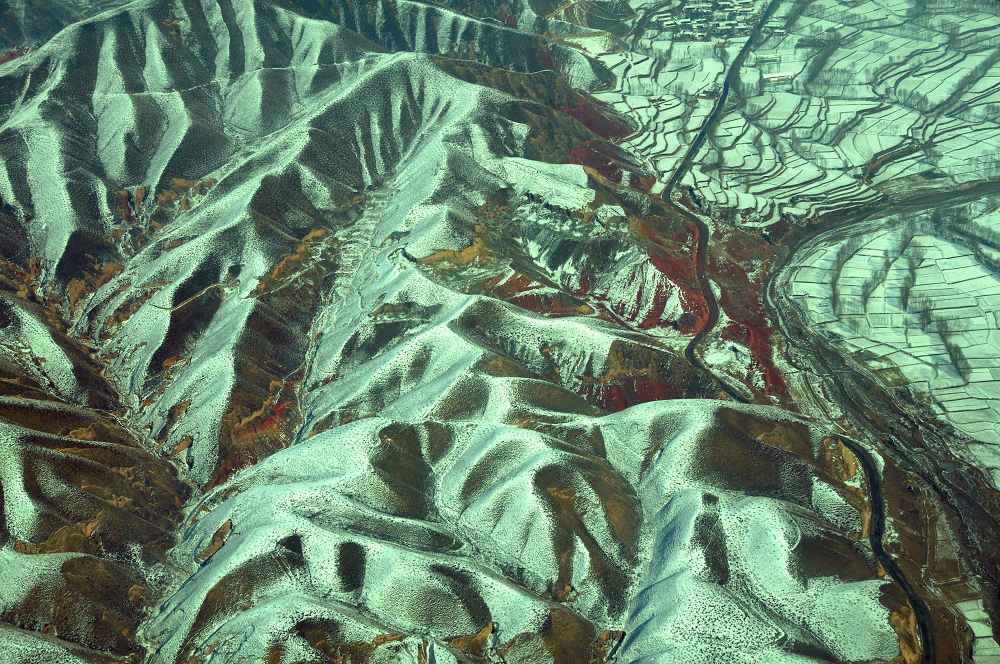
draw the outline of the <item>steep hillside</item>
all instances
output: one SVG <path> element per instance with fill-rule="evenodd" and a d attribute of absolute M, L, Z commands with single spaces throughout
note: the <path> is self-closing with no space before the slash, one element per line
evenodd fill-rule
<path fill-rule="evenodd" d="M 959 606 L 990 592 L 963 545 L 953 504 L 924 490 L 922 475 L 840 421 L 818 417 L 787 384 L 762 293 L 765 274 L 785 256 L 765 238 L 698 202 L 692 178 L 653 156 L 695 144 L 712 105 L 704 97 L 650 120 L 632 101 L 668 71 L 693 100 L 704 92 L 689 66 L 637 69 L 658 14 L 640 3 L 422 2 L 411 0 L 153 0 L 0 4 L 0 44 L 11 49 L 0 69 L 0 410 L 3 529 L 0 646 L 15 662 L 553 662 L 962 662 L 974 637 Z M 740 49 L 730 44 L 715 54 L 689 44 L 673 54 L 721 77 Z M 735 347 L 736 362 L 714 360 Z"/>

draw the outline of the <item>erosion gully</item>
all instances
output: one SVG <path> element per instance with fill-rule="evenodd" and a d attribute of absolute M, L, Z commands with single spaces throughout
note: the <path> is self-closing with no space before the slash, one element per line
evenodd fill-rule
<path fill-rule="evenodd" d="M 834 434 L 858 459 L 865 475 L 872 515 L 869 543 L 873 554 L 892 579 L 905 593 L 915 615 L 922 646 L 921 661 L 927 664 L 936 661 L 931 615 L 927 605 L 915 590 L 891 555 L 885 550 L 883 541 L 886 527 L 886 509 L 882 489 L 880 465 L 866 446 L 847 436 Z M 780 0 L 771 0 L 762 13 L 743 46 L 728 68 L 720 93 L 709 116 L 696 135 L 679 165 L 670 178 L 662 195 L 665 200 L 670 201 L 672 192 L 690 168 L 701 148 L 714 131 L 725 110 L 728 97 L 739 77 L 742 64 L 760 37 L 764 25 L 780 4 Z M 704 220 L 679 205 L 676 209 L 698 228 L 695 259 L 697 279 L 708 309 L 708 320 L 686 347 L 685 354 L 689 363 L 714 375 L 705 365 L 698 353 L 701 343 L 714 331 L 719 319 L 719 303 L 706 272 L 707 268 L 710 230 Z M 750 399 L 743 392 L 719 377 L 724 390 L 735 400 L 742 403 L 749 403 Z M 847 402 L 853 408 L 853 399 Z M 781 315 L 777 309 L 774 314 Z"/>
<path fill-rule="evenodd" d="M 883 496 L 880 465 L 867 447 L 854 439 L 836 432 L 830 434 L 840 440 L 858 459 L 864 472 L 872 511 L 870 531 L 868 541 L 874 556 L 893 580 L 905 593 L 916 618 L 922 648 L 921 661 L 930 664 L 936 661 L 931 614 L 926 604 L 908 580 L 892 556 L 885 550 L 883 541 L 886 528 L 886 508 Z M 709 278 L 706 274 L 709 233 L 707 225 L 697 216 L 681 210 L 699 229 L 696 260 L 696 275 L 708 308 L 708 320 L 692 339 L 684 351 L 689 362 L 719 379 L 720 385 L 731 398 L 741 403 L 753 403 L 744 392 L 730 384 L 728 380 L 709 369 L 699 355 L 699 349 L 705 338 L 713 332 L 719 318 L 719 304 Z M 841 406 L 854 410 L 860 407 L 841 388 Z M 824 363 L 825 373 L 832 375 L 832 370 Z M 778 309 L 768 312 L 781 317 Z M 819 355 L 826 359 L 830 351 Z"/>
<path fill-rule="evenodd" d="M 1000 546 L 1000 519 L 983 506 L 988 491 L 985 480 L 979 482 L 977 470 L 966 467 L 951 452 L 956 435 L 948 426 L 927 415 L 926 410 L 887 386 L 864 365 L 843 353 L 831 340 L 813 333 L 787 295 L 786 269 L 800 252 L 817 244 L 862 232 L 888 214 L 914 213 L 945 205 L 958 204 L 997 190 L 995 182 L 955 191 L 922 193 L 904 200 L 885 200 L 822 220 L 810 226 L 796 228 L 785 243 L 764 290 L 766 311 L 784 337 L 787 355 L 794 354 L 797 364 L 809 370 L 827 390 L 828 397 L 816 394 L 802 396 L 824 411 L 824 399 L 831 397 L 853 429 L 863 432 L 866 442 L 838 433 L 833 434 L 861 460 L 872 498 L 873 516 L 870 544 L 879 561 L 906 594 L 913 608 L 922 642 L 921 662 L 938 662 L 931 611 L 883 545 L 886 517 L 879 466 L 870 450 L 875 449 L 892 459 L 898 466 L 920 477 L 961 521 L 961 536 L 975 566 L 995 583 L 995 570 L 989 569 L 990 551 Z"/>
<path fill-rule="evenodd" d="M 864 471 L 872 511 L 871 530 L 868 538 L 873 555 L 906 595 L 916 618 L 922 646 L 921 661 L 930 664 L 936 661 L 931 615 L 926 604 L 907 579 L 891 555 L 885 550 L 883 542 L 886 526 L 886 510 L 882 489 L 880 465 L 866 446 L 851 438 L 839 433 L 832 432 L 858 459 Z M 709 234 L 709 228 L 700 218 L 680 208 L 681 212 L 699 229 L 696 253 L 696 275 L 708 309 L 708 320 L 692 339 L 684 351 L 689 362 L 716 377 L 727 394 L 736 401 L 743 403 L 753 403 L 744 392 L 730 384 L 728 380 L 709 369 L 702 360 L 698 351 L 705 338 L 713 332 L 719 318 L 719 304 L 706 272 Z M 864 411 L 864 407 L 848 396 L 847 391 L 838 385 L 841 398 L 840 405 L 856 413 Z M 824 373 L 832 376 L 832 370 L 823 362 Z M 775 309 L 768 312 L 780 319 L 780 312 Z M 829 348 L 825 353 L 817 354 L 826 359 L 830 352 Z"/>

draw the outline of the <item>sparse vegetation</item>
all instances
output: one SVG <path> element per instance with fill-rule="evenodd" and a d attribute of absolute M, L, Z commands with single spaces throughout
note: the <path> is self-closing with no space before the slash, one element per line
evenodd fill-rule
<path fill-rule="evenodd" d="M 909 311 L 910 300 L 912 295 L 912 290 L 916 283 L 917 271 L 923 259 L 923 252 L 919 250 L 915 250 L 910 252 L 907 257 L 907 272 L 900 287 L 900 308 L 905 311 Z"/>
<path fill-rule="evenodd" d="M 953 330 L 953 323 L 951 319 L 943 318 L 934 318 L 938 333 L 949 357 L 951 364 L 959 376 L 967 383 L 971 373 L 971 366 L 961 346 L 956 340 Z"/>
<path fill-rule="evenodd" d="M 831 282 L 832 292 L 832 306 L 835 313 L 840 316 L 843 311 L 843 302 L 839 286 L 840 277 L 843 269 L 848 260 L 858 252 L 863 245 L 863 239 L 861 235 L 856 235 L 840 245 L 835 256 Z"/>

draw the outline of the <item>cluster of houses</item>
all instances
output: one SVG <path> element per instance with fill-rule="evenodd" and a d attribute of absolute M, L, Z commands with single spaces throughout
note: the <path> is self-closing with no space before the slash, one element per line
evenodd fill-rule
<path fill-rule="evenodd" d="M 676 7 L 668 14 L 657 17 L 660 27 L 673 33 L 672 38 L 676 41 L 707 41 L 748 36 L 760 10 L 753 0 L 695 0 Z"/>

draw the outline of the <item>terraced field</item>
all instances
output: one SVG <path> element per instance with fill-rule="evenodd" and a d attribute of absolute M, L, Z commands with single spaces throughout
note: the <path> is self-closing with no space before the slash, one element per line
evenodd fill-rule
<path fill-rule="evenodd" d="M 456 0 L 139 0 L 120 2 L 0 0 L 0 483 L 4 520 L 0 538 L 0 661 L 309 664 L 313 662 L 740 663 L 996 662 L 1000 539 L 996 413 L 1000 301 L 995 196 L 1000 13 L 995 5 L 851 2 Z"/>
<path fill-rule="evenodd" d="M 888 382 L 905 385 L 930 401 L 931 409 L 969 436 L 969 453 L 999 481 L 1000 418 L 996 409 L 1000 397 L 997 308 L 1000 301 L 1000 287 L 989 242 L 1000 222 L 986 199 L 965 206 L 898 218 L 880 219 L 849 236 L 817 245 L 815 251 L 796 254 L 796 267 L 788 276 L 788 286 L 808 318 L 884 374 Z"/>
<path fill-rule="evenodd" d="M 644 126 L 626 145 L 644 157 L 663 183 L 674 177 L 689 145 L 719 101 L 728 75 L 734 92 L 722 101 L 717 122 L 691 169 L 685 169 L 677 183 L 693 190 L 699 210 L 738 217 L 741 224 L 767 226 L 785 219 L 804 221 L 853 208 L 889 204 L 916 191 L 947 191 L 997 175 L 1000 80 L 996 74 L 1000 33 L 994 6 L 984 3 L 786 1 L 757 4 L 751 37 L 676 42 L 676 33 L 649 30 L 631 36 L 627 50 L 613 50 L 597 55 L 620 78 L 615 90 L 596 95 Z M 635 1 L 631 5 L 640 17 L 654 17 L 672 3 Z M 741 59 L 740 49 L 751 46 Z"/>

